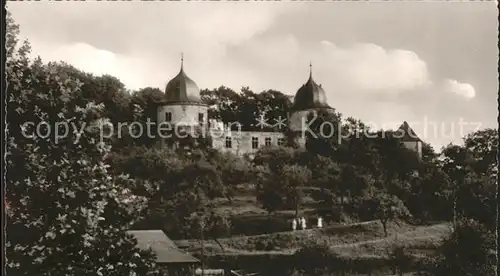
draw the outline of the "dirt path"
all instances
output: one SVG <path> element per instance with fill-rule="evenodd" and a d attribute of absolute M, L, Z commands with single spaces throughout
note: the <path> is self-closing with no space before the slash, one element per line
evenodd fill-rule
<path fill-rule="evenodd" d="M 321 228 L 311 228 L 303 230 L 299 230 L 291 231 L 293 230 L 286 231 L 276 232 L 265 234 L 254 235 L 246 236 L 236 236 L 225 238 L 218 239 L 221 241 L 242 238 L 256 238 L 263 237 L 271 235 L 279 235 L 296 233 L 298 234 L 313 233 L 317 231 L 324 230 L 330 228 L 347 228 L 355 226 L 366 225 L 377 223 L 379 222 L 375 220 L 371 220 L 373 221 L 368 221 L 349 224 L 340 224 L 328 226 Z M 190 244 L 197 243 L 197 240 L 177 240 L 173 242 L 175 242 L 177 246 L 181 247 L 185 247 Z"/>
<path fill-rule="evenodd" d="M 449 227 L 445 223 L 426 227 L 426 226 L 418 227 L 403 233 L 395 233 L 386 237 L 374 238 L 357 242 L 352 242 L 332 245 L 329 247 L 342 254 L 358 254 L 360 250 L 364 252 L 364 249 L 356 249 L 358 247 L 380 243 L 389 243 L 381 246 L 388 246 L 394 243 L 402 243 L 410 242 L 409 243 L 419 242 L 427 243 L 429 239 L 434 239 L 444 235 L 444 229 Z M 209 247 L 214 248 L 213 252 L 207 254 L 238 255 L 291 255 L 295 253 L 298 248 L 290 248 L 278 250 L 252 250 L 238 249 L 227 247 L 223 252 L 218 246 L 211 244 L 205 244 Z M 346 225 L 346 227 L 374 223 L 374 221 L 365 222 Z M 314 228 L 307 230 L 303 230 L 295 231 L 296 233 L 313 232 Z M 367 248 L 365 253 L 372 256 L 371 250 Z M 289 231 L 280 233 L 284 234 L 289 233 L 293 231 Z M 199 250 L 195 247 L 191 247 L 192 250 Z M 343 253 L 343 249 L 348 250 Z M 262 237 L 266 235 L 258 235 Z"/>
<path fill-rule="evenodd" d="M 206 249 L 213 248 L 215 254 L 234 255 L 259 255 L 263 254 L 280 255 L 290 255 L 295 253 L 298 248 L 292 248 L 277 250 L 252 250 L 252 251 L 241 249 L 237 249 L 229 247 L 225 247 L 221 253 L 221 247 L 214 242 L 209 240 L 205 241 Z M 325 227 L 321 229 L 317 228 L 312 228 L 303 230 L 276 232 L 268 234 L 264 234 L 248 236 L 236 236 L 227 238 L 219 239 L 220 242 L 224 243 L 224 241 L 235 239 L 261 238 L 266 237 L 272 235 L 312 235 L 316 232 L 330 228 L 347 228 L 355 226 L 364 225 L 368 225 L 373 224 L 378 222 L 376 221 L 364 221 L 366 222 L 361 222 L 349 224 L 341 224 L 329 226 Z M 179 240 L 174 242 L 181 248 L 189 248 L 189 251 L 198 251 L 200 246 L 196 240 Z M 344 244 L 339 245 L 344 247 Z"/>

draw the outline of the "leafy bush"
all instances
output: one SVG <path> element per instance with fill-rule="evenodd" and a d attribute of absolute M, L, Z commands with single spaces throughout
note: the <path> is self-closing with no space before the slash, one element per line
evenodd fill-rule
<path fill-rule="evenodd" d="M 313 245 L 306 246 L 298 250 L 294 255 L 293 259 L 297 270 L 311 276 L 322 275 L 331 270 L 333 264 L 332 260 L 337 258 L 337 255 L 331 251 L 327 244 L 311 244 Z"/>
<path fill-rule="evenodd" d="M 496 252 L 495 247 L 495 237 L 491 230 L 473 220 L 464 220 L 459 223 L 450 238 L 447 239 L 439 251 L 441 253 L 435 261 L 435 265 L 430 271 L 435 275 L 482 275 L 487 276 L 496 274 L 495 256 Z"/>
<path fill-rule="evenodd" d="M 389 252 L 388 253 L 391 264 L 395 272 L 400 273 L 397 275 L 403 275 L 403 272 L 405 272 L 409 271 L 412 266 L 413 262 L 413 258 L 409 253 L 408 255 L 407 249 L 401 246 L 396 246 Z"/>

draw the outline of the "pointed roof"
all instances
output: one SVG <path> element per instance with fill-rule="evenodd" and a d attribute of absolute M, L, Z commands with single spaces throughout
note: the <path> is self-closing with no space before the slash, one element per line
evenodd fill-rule
<path fill-rule="evenodd" d="M 301 86 L 296 93 L 292 107 L 293 110 L 302 110 L 318 108 L 326 108 L 331 109 L 327 102 L 326 94 L 321 85 L 318 85 L 314 80 L 312 76 L 312 66 L 310 63 L 310 71 L 309 78 L 306 83 Z"/>
<path fill-rule="evenodd" d="M 188 77 L 184 71 L 183 64 L 183 55 L 181 58 L 181 65 L 179 73 L 172 79 L 168 83 L 165 89 L 166 103 L 186 103 L 203 104 L 200 95 L 200 90 L 197 85 L 193 80 Z"/>
<path fill-rule="evenodd" d="M 199 260 L 187 253 L 182 251 L 175 245 L 173 241 L 168 238 L 162 230 L 131 230 L 126 233 L 136 238 L 137 242 L 137 247 L 143 250 L 151 249 L 156 255 L 156 263 L 198 263 Z"/>
<path fill-rule="evenodd" d="M 405 120 L 402 125 L 395 131 L 394 136 L 404 142 L 412 142 L 421 141 L 421 140 L 414 131 Z"/>

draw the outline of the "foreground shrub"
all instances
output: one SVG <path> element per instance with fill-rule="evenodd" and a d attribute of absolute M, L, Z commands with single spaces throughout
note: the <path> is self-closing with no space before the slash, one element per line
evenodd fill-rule
<path fill-rule="evenodd" d="M 322 275 L 332 270 L 334 264 L 333 260 L 338 259 L 337 254 L 331 251 L 327 244 L 311 244 L 313 245 L 306 246 L 300 249 L 295 253 L 293 257 L 295 268 L 298 272 L 304 273 L 311 276 Z"/>
<path fill-rule="evenodd" d="M 435 259 L 432 266 L 429 270 L 431 275 L 482 275 L 487 276 L 492 275 L 496 275 L 495 248 L 495 237 L 491 230 L 473 220 L 464 220 L 458 224 L 451 237 L 447 239 L 439 250 L 439 254 Z"/>

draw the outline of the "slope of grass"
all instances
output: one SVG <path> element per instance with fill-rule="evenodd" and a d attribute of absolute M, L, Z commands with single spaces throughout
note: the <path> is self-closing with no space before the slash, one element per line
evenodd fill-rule
<path fill-rule="evenodd" d="M 400 226 L 389 224 L 390 237 L 384 237 L 383 230 L 380 224 L 376 221 L 347 225 L 336 225 L 320 229 L 314 229 L 284 232 L 250 236 L 237 236 L 218 240 L 223 245 L 224 251 L 212 240 L 205 241 L 205 248 L 212 253 L 233 254 L 291 254 L 297 249 L 307 244 L 314 243 L 326 243 L 339 253 L 346 256 L 377 255 L 377 256 L 386 255 L 387 249 L 396 246 L 405 246 L 416 251 L 423 251 L 435 248 L 449 232 L 449 226 L 445 224 L 439 224 L 431 226 L 413 226 L 404 224 Z M 199 243 L 194 240 L 184 240 L 175 242 L 181 247 L 191 251 L 199 251 Z"/>
<path fill-rule="evenodd" d="M 374 256 L 386 257 L 392 248 L 397 247 L 404 247 L 408 253 L 417 257 L 426 255 L 438 248 L 442 242 L 451 232 L 449 224 L 444 223 L 430 226 L 419 226 L 412 230 L 405 232 L 398 232 L 388 237 L 370 240 L 354 243 L 350 243 L 334 246 L 331 248 L 337 253 L 343 256 L 347 257 L 364 258 L 362 257 L 370 258 Z"/>
<path fill-rule="evenodd" d="M 441 223 L 428 226 L 414 226 L 402 223 L 398 225 L 391 223 L 388 226 L 389 237 L 385 237 L 381 224 L 377 221 L 368 222 L 345 225 L 338 224 L 319 229 L 313 229 L 293 231 L 286 231 L 289 227 L 289 220 L 294 217 L 293 212 L 288 210 L 278 211 L 272 216 L 273 227 L 266 227 L 268 217 L 267 212 L 258 206 L 252 191 L 249 189 L 241 192 L 230 201 L 222 199 L 217 204 L 218 211 L 237 219 L 242 234 L 217 240 L 224 247 L 222 248 L 213 240 L 205 240 L 205 253 L 211 255 L 230 255 L 234 256 L 255 255 L 289 255 L 305 245 L 313 243 L 326 243 L 337 253 L 346 258 L 386 258 L 389 251 L 396 246 L 404 246 L 411 255 L 426 255 L 433 251 L 450 232 L 449 224 Z M 200 252 L 200 243 L 195 240 L 181 240 L 176 242 L 178 246 L 194 253 Z M 307 210 L 311 202 L 307 203 L 301 213 L 307 216 Z M 315 212 L 310 218 L 316 217 Z"/>

